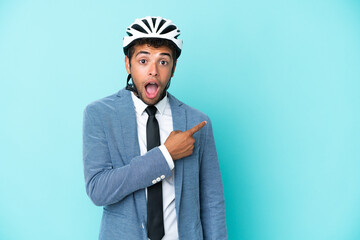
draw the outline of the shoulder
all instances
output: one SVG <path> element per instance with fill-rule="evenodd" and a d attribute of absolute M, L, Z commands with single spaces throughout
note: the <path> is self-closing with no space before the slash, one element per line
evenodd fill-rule
<path fill-rule="evenodd" d="M 120 98 L 125 96 L 127 92 L 125 89 L 122 89 L 116 93 L 94 101 L 88 104 L 85 108 L 84 112 L 87 113 L 93 114 L 98 113 L 105 113 L 109 111 L 113 111 L 114 110 L 117 103 L 120 99 Z"/>

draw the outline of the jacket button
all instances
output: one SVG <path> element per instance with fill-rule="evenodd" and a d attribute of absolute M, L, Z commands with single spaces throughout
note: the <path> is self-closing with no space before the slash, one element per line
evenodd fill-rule
<path fill-rule="evenodd" d="M 153 181 L 152 179 L 152 183 L 155 184 L 158 182 L 154 179 Z"/>
<path fill-rule="evenodd" d="M 158 182 L 162 181 L 161 180 L 159 176 L 156 180 Z"/>
<path fill-rule="evenodd" d="M 161 179 L 165 179 L 165 175 L 161 175 Z"/>

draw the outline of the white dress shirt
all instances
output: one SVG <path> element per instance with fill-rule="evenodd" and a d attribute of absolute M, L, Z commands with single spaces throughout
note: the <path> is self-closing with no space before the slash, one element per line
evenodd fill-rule
<path fill-rule="evenodd" d="M 169 153 L 164 144 L 165 141 L 173 129 L 172 115 L 170 106 L 169 101 L 166 95 L 162 100 L 158 102 L 155 106 L 157 109 L 155 116 L 159 124 L 160 134 L 160 139 L 161 145 L 159 147 L 163 154 L 172 172 L 172 176 L 162 180 L 163 205 L 164 225 L 165 234 L 162 240 L 177 240 L 178 238 L 177 217 L 176 219 L 175 200 L 174 175 L 174 163 Z M 148 114 L 144 111 L 148 106 L 142 100 L 138 98 L 132 93 L 131 95 L 133 100 L 136 114 L 138 138 L 140 150 L 141 155 L 144 155 L 147 151 L 146 130 L 146 126 L 148 118 Z"/>

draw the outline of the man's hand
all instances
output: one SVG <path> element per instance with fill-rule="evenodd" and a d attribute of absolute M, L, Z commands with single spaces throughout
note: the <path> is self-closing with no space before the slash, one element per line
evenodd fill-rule
<path fill-rule="evenodd" d="M 195 140 L 193 136 L 193 134 L 197 132 L 208 123 L 204 121 L 188 130 L 183 132 L 178 130 L 179 131 L 172 131 L 167 139 L 164 144 L 174 161 L 184 157 L 191 155 L 193 152 Z"/>

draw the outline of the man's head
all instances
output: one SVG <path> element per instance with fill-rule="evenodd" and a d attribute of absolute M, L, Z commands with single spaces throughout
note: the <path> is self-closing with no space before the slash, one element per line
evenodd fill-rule
<path fill-rule="evenodd" d="M 129 56 L 125 56 L 125 64 L 128 74 L 131 74 L 133 83 L 136 87 L 136 91 L 139 98 L 145 103 L 149 105 L 154 105 L 162 99 L 166 90 L 171 77 L 172 77 L 176 66 L 176 61 L 174 58 L 172 50 L 168 47 L 164 46 L 154 47 L 148 44 L 143 44 L 133 46 L 133 53 L 130 60 Z"/>
<path fill-rule="evenodd" d="M 149 105 L 154 105 L 163 98 L 170 83 L 170 80 L 174 73 L 177 59 L 181 55 L 182 41 L 176 38 L 181 34 L 176 26 L 169 20 L 159 17 L 147 17 L 142 19 L 136 19 L 134 23 L 127 28 L 127 33 L 129 36 L 124 37 L 123 48 L 124 48 L 126 69 L 129 75 L 127 83 L 127 89 L 135 92 L 142 101 Z M 132 77 L 133 84 L 128 83 Z"/>

